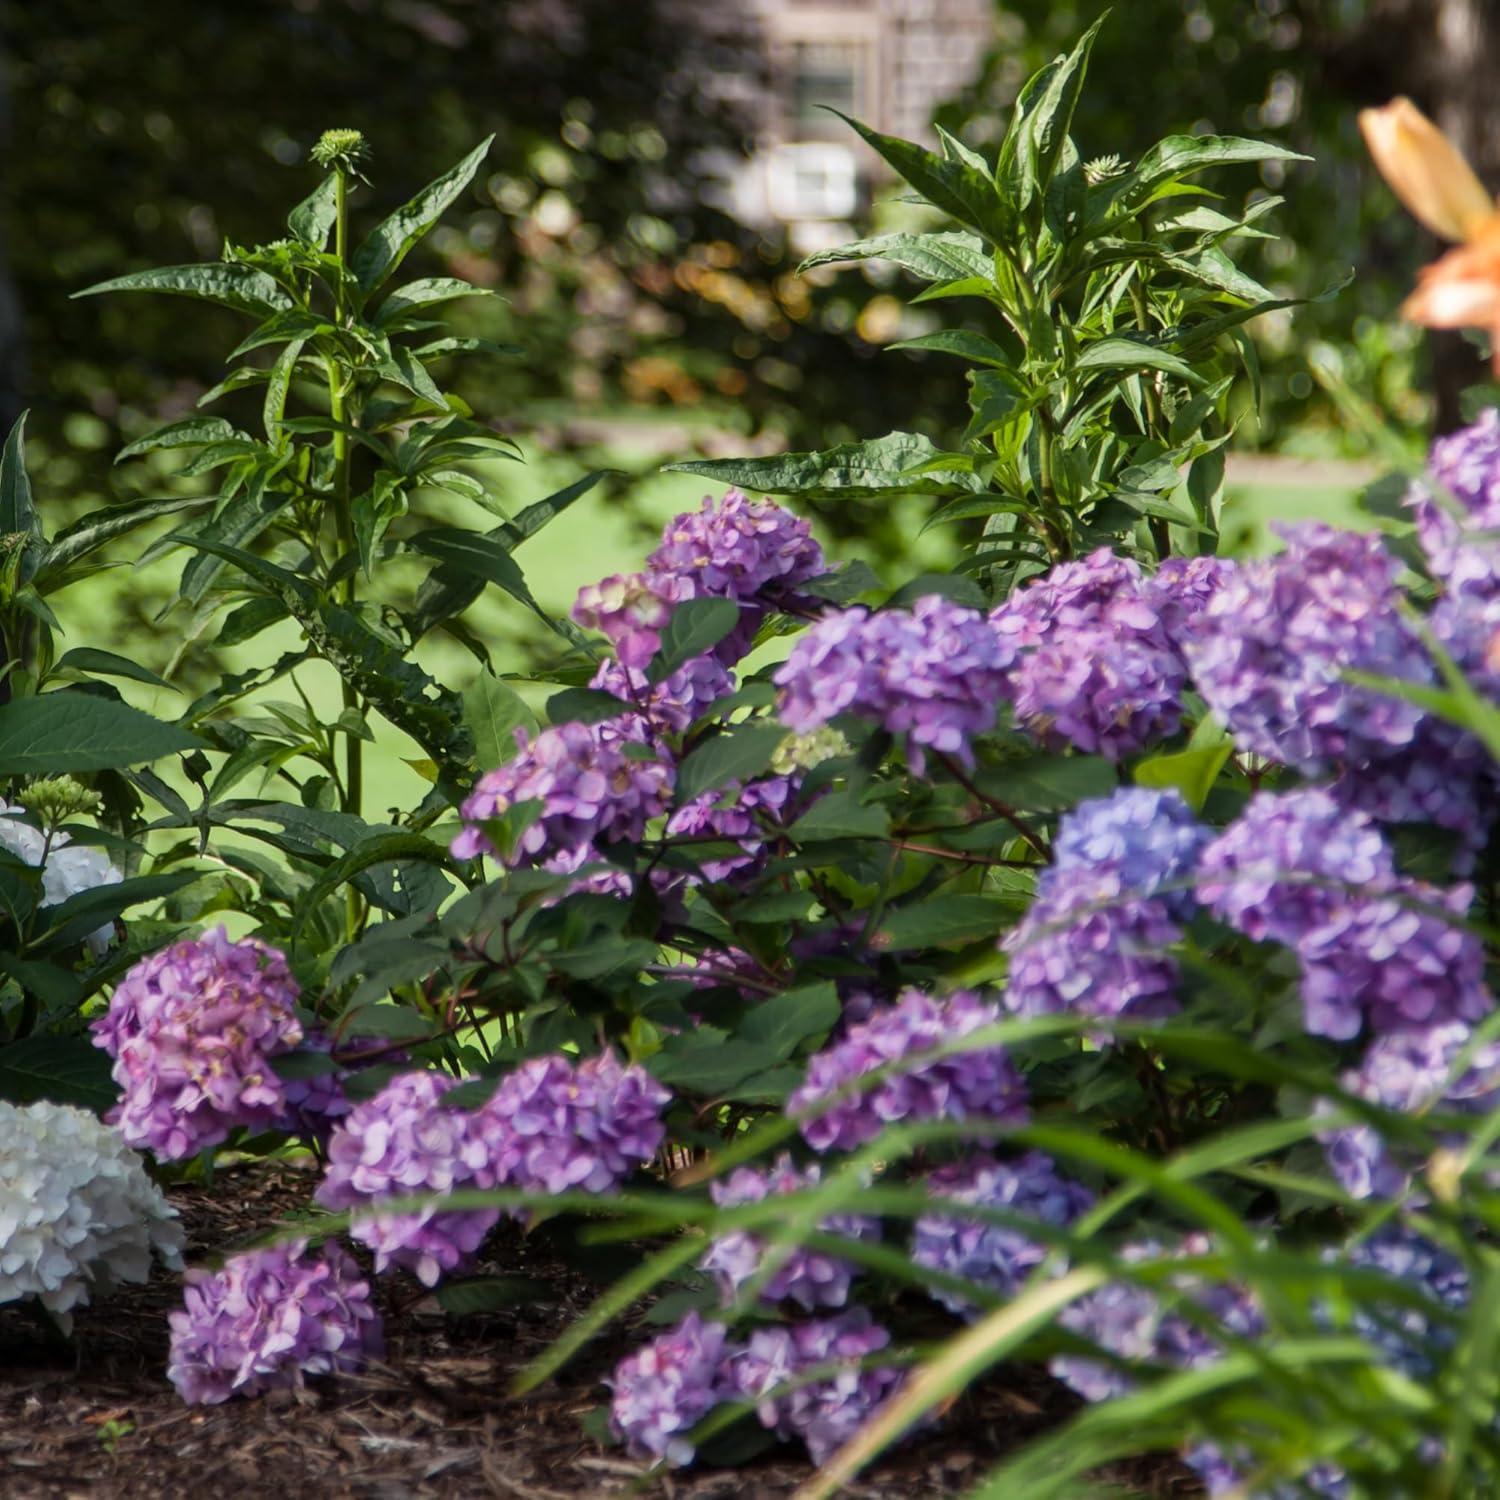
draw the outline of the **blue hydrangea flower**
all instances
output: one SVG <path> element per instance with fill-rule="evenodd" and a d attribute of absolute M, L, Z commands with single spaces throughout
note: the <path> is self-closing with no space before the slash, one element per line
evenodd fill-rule
<path fill-rule="evenodd" d="M 1419 537 L 1433 576 L 1443 582 L 1450 594 L 1466 594 L 1492 599 L 1500 590 L 1500 411 L 1489 407 L 1470 425 L 1433 441 L 1429 456 L 1429 471 L 1448 494 L 1440 499 L 1419 482 L 1408 495 Z M 1450 506 L 1456 500 L 1458 513 Z"/>
<path fill-rule="evenodd" d="M 1058 1227 L 1069 1225 L 1093 1203 L 1093 1194 L 1081 1185 L 1060 1177 L 1050 1157 L 1031 1151 L 1012 1162 L 1002 1162 L 989 1155 L 978 1155 L 934 1169 L 923 1181 L 924 1190 L 935 1200 L 1012 1212 L 1021 1219 Z M 922 1215 L 914 1225 L 910 1258 L 916 1266 L 943 1271 L 1010 1297 L 1049 1253 L 1047 1244 L 1031 1237 L 1022 1226 L 1007 1226 L 965 1218 L 958 1209 L 943 1207 Z M 930 1294 L 956 1315 L 971 1317 L 977 1312 L 973 1303 L 959 1294 L 933 1287 Z"/>

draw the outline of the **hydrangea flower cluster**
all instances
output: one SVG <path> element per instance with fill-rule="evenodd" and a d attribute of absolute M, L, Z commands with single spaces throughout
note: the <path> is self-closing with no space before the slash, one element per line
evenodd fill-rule
<path fill-rule="evenodd" d="M 800 1246 L 792 1251 L 760 1290 L 766 1302 L 794 1301 L 807 1311 L 844 1306 L 856 1268 L 846 1259 Z M 816 1186 L 822 1174 L 816 1165 L 800 1172 L 784 1153 L 768 1171 L 743 1166 L 710 1187 L 714 1202 L 721 1207 L 730 1207 Z M 766 1241 L 748 1231 L 736 1230 L 718 1237 L 699 1265 L 716 1276 L 724 1303 L 729 1304 L 760 1270 L 766 1255 Z M 829 1215 L 816 1226 L 823 1232 L 860 1240 L 878 1239 L 880 1231 L 879 1221 L 868 1216 L 849 1213 Z"/>
<path fill-rule="evenodd" d="M 779 710 L 782 722 L 799 734 L 818 729 L 840 714 L 853 713 L 881 724 L 887 731 L 904 739 L 912 768 L 921 774 L 927 749 L 973 764 L 971 737 L 993 728 L 1006 691 L 1006 671 L 1014 655 L 980 614 L 934 594 L 917 600 L 909 609 L 888 609 L 872 614 L 861 606 L 831 612 L 800 637 L 774 679 L 783 690 Z"/>
<path fill-rule="evenodd" d="M 599 630 L 610 639 L 622 664 L 629 668 L 644 669 L 660 647 L 660 634 L 676 605 L 694 597 L 730 598 L 741 606 L 742 624 L 711 653 L 721 663 L 731 663 L 745 652 L 754 628 L 767 609 L 799 584 L 824 572 L 824 558 L 805 521 L 769 501 L 753 501 L 731 488 L 718 502 L 706 497 L 699 512 L 682 514 L 668 524 L 643 573 L 608 578 L 580 592 L 572 615 L 579 624 Z"/>
<path fill-rule="evenodd" d="M 526 743 L 515 758 L 481 777 L 462 807 L 463 828 L 450 846 L 455 858 L 468 859 L 483 854 L 500 857 L 483 826 L 520 802 L 540 802 L 541 812 L 522 834 L 506 862 L 513 864 L 532 863 L 567 874 L 596 856 L 597 845 L 639 839 L 649 821 L 665 812 L 673 784 L 673 768 L 664 759 L 628 753 L 644 745 L 644 733 L 637 737 L 625 719 L 592 724 L 566 723 L 544 729 Z"/>
<path fill-rule="evenodd" d="M 1162 560 L 1156 571 L 1146 583 L 1146 593 L 1169 640 L 1180 649 L 1208 602 L 1235 573 L 1237 564 L 1230 559 L 1214 556 L 1204 556 L 1189 558 L 1172 556 Z"/>
<path fill-rule="evenodd" d="M 1312 775 L 1382 759 L 1409 746 L 1423 711 L 1406 701 L 1351 683 L 1345 674 L 1356 670 L 1419 682 L 1431 681 L 1433 668 L 1417 637 L 1401 616 L 1396 578 L 1399 566 L 1377 536 L 1335 529 L 1316 522 L 1281 527 L 1287 549 L 1273 556 L 1244 563 L 1214 593 L 1183 645 L 1198 689 L 1244 749 Z"/>
<path fill-rule="evenodd" d="M 1429 471 L 1460 509 L 1456 515 L 1450 504 L 1419 483 L 1408 496 L 1419 538 L 1433 576 L 1443 582 L 1449 592 L 1487 599 L 1495 597 L 1500 576 L 1500 410 L 1488 407 L 1473 424 L 1433 441 L 1429 456 Z"/>
<path fill-rule="evenodd" d="M 665 1133 L 662 1113 L 672 1094 L 637 1065 L 623 1066 L 611 1051 L 606 1051 L 579 1064 L 559 1054 L 529 1060 L 507 1075 L 476 1117 L 477 1127 L 491 1146 L 490 1164 L 497 1184 L 539 1192 L 607 1192 L 658 1151 Z"/>
<path fill-rule="evenodd" d="M 1069 1225 L 1091 1206 L 1094 1196 L 1083 1186 L 1061 1177 L 1050 1157 L 1031 1151 L 1012 1162 L 1002 1162 L 984 1154 L 938 1167 L 924 1178 L 924 1190 L 936 1200 L 1009 1212 L 1021 1219 L 1058 1227 Z M 911 1249 L 912 1263 L 960 1277 L 1005 1297 L 1011 1296 L 1046 1257 L 1048 1248 L 1017 1225 L 1002 1225 L 963 1217 L 959 1211 L 943 1208 L 922 1215 L 914 1225 Z M 935 1286 L 930 1294 L 958 1316 L 972 1317 L 977 1310 L 969 1298 Z"/>
<path fill-rule="evenodd" d="M 1194 607 L 1190 594 L 1173 595 L 1173 575 L 1152 588 L 1135 563 L 1102 547 L 1083 559 L 1061 565 L 1018 590 L 989 616 L 997 634 L 1018 654 L 1010 687 L 1017 720 L 1046 743 L 1122 759 L 1178 729 L 1186 671 L 1164 621 L 1162 597 L 1173 598 L 1174 620 L 1180 620 Z"/>
<path fill-rule="evenodd" d="M 1109 1282 L 1070 1305 L 1060 1317 L 1061 1324 L 1115 1358 L 1116 1363 L 1076 1354 L 1057 1355 L 1048 1365 L 1052 1373 L 1090 1402 L 1109 1400 L 1130 1390 L 1134 1382 L 1126 1367 L 1151 1363 L 1185 1370 L 1208 1364 L 1223 1356 L 1225 1342 L 1206 1330 L 1213 1327 L 1240 1339 L 1253 1340 L 1264 1331 L 1264 1319 L 1254 1299 L 1244 1289 L 1186 1272 L 1172 1279 L 1170 1296 L 1164 1298 L 1143 1284 L 1132 1281 Z M 1126 1245 L 1119 1254 L 1126 1263 L 1155 1262 L 1167 1257 L 1166 1249 L 1155 1242 Z M 1213 1247 L 1208 1235 L 1188 1235 L 1172 1256 L 1186 1258 L 1208 1255 Z M 1197 1316 L 1176 1309 L 1183 1299 L 1198 1308 Z"/>
<path fill-rule="evenodd" d="M 1295 949 L 1302 966 L 1302 992 L 1307 1030 L 1339 1040 L 1353 1039 L 1367 1020 L 1376 1031 L 1478 1020 L 1494 1005 L 1483 983 L 1483 950 L 1476 937 L 1461 924 L 1473 892 L 1465 885 L 1442 891 L 1397 875 L 1387 841 L 1362 813 L 1341 809 L 1328 793 L 1311 788 L 1293 793 L 1257 793 L 1240 819 L 1205 850 L 1199 873 L 1199 895 L 1212 911 L 1253 938 L 1275 940 Z"/>
<path fill-rule="evenodd" d="M 1036 897 L 1025 918 L 1003 941 L 1011 961 L 1004 1003 L 1017 1014 L 1034 1015 L 1074 1011 L 1101 1018 L 1149 1019 L 1171 1013 L 1177 1006 L 1177 964 L 1167 951 L 1182 935 L 1181 923 L 1192 913 L 1190 873 L 1209 835 L 1177 792 L 1127 787 L 1107 798 L 1085 801 L 1060 821 L 1052 864 L 1038 880 Z"/>
<path fill-rule="evenodd" d="M 121 882 L 124 876 L 101 849 L 74 843 L 65 831 L 55 831 L 49 839 L 41 830 L 20 819 L 20 809 L 0 800 L 0 847 L 31 867 L 42 867 L 39 905 L 44 908 L 58 905 L 84 891 Z M 113 923 L 104 925 L 89 934 L 85 942 L 95 957 L 103 954 L 115 937 Z"/>
<path fill-rule="evenodd" d="M 611 1424 L 616 1436 L 623 1439 L 634 1457 L 662 1460 L 679 1467 L 692 1463 L 695 1451 L 687 1435 L 716 1405 L 734 1396 L 727 1365 L 726 1327 L 718 1322 L 704 1322 L 692 1311 L 675 1328 L 642 1346 L 620 1363 L 606 1383 L 612 1391 Z"/>
<path fill-rule="evenodd" d="M 681 734 L 715 702 L 734 691 L 734 679 L 731 673 L 711 656 L 701 656 L 692 659 L 659 683 L 650 683 L 645 672 L 613 659 L 602 662 L 588 686 L 608 693 L 631 705 L 635 713 L 657 733 Z"/>
<path fill-rule="evenodd" d="M 112 1074 L 124 1097 L 111 1116 L 130 1145 L 149 1149 L 162 1160 L 182 1160 L 225 1140 L 234 1128 L 275 1129 L 288 1108 L 285 1087 L 274 1071 L 273 1058 L 301 1043 L 304 1031 L 295 1011 L 298 990 L 281 952 L 254 939 L 231 941 L 222 927 L 162 949 L 134 966 L 116 988 L 106 1013 L 92 1023 L 93 1041 L 115 1059 Z"/>
<path fill-rule="evenodd" d="M 154 1259 L 180 1270 L 183 1235 L 175 1213 L 145 1171 L 141 1158 L 127 1146 L 119 1131 L 84 1110 L 43 1101 L 23 1106 L 0 1100 L 0 1305 L 33 1295 L 66 1330 L 72 1309 L 122 1284 L 146 1282 Z"/>
<path fill-rule="evenodd" d="M 962 990 L 941 1001 L 912 988 L 893 1005 L 872 1013 L 869 1019 L 850 1026 L 843 1038 L 809 1059 L 805 1082 L 789 1099 L 790 1112 L 809 1116 L 800 1123 L 803 1136 L 815 1150 L 852 1150 L 875 1138 L 886 1126 L 899 1121 L 987 1119 L 1009 1124 L 1025 1121 L 1028 1096 L 1021 1076 L 1002 1046 L 987 1046 L 921 1060 L 925 1054 L 952 1045 L 998 1019 L 998 1008 Z M 873 1086 L 859 1091 L 852 1086 L 863 1076 L 895 1065 L 895 1069 Z"/>
<path fill-rule="evenodd" d="M 497 1186 L 497 1143 L 487 1137 L 488 1116 L 442 1105 L 442 1099 L 458 1080 L 432 1071 L 414 1071 L 397 1076 L 374 1097 L 356 1106 L 334 1131 L 328 1146 L 328 1167 L 315 1199 L 329 1209 L 364 1209 L 383 1199 Z M 410 1269 L 424 1285 L 434 1286 L 443 1274 L 464 1268 L 501 1215 L 498 1209 L 448 1210 L 434 1204 L 412 1211 L 361 1217 L 350 1228 L 351 1237 L 373 1249 L 378 1273 L 397 1265 Z"/>
<path fill-rule="evenodd" d="M 320 1255 L 309 1255 L 303 1241 L 231 1255 L 219 1272 L 195 1268 L 187 1273 L 184 1307 L 169 1316 L 172 1331 L 168 1376 L 184 1400 L 193 1404 L 219 1404 L 234 1396 L 302 1386 L 307 1376 L 356 1370 L 384 1352 L 381 1320 L 370 1299 L 370 1288 L 353 1259 L 335 1244 L 326 1245 Z"/>
<path fill-rule="evenodd" d="M 677 808 L 668 821 L 665 832 L 672 838 L 703 838 L 738 843 L 741 854 L 723 853 L 704 858 L 699 862 L 704 880 L 719 882 L 760 865 L 768 843 L 762 829 L 762 820 L 782 821 L 800 785 L 801 775 L 772 775 L 726 790 L 707 792 Z"/>
<path fill-rule="evenodd" d="M 730 1343 L 723 1324 L 702 1321 L 696 1312 L 622 1361 L 607 1382 L 613 1393 L 610 1424 L 634 1456 L 662 1460 L 681 1467 L 692 1462 L 695 1451 L 687 1435 L 714 1407 L 729 1400 L 753 1400 L 759 1421 L 783 1440 L 801 1439 L 817 1464 L 825 1461 L 894 1393 L 905 1375 L 898 1367 L 863 1364 L 889 1344 L 889 1334 L 861 1307 L 832 1318 L 756 1329 L 744 1344 Z M 824 1366 L 828 1374 L 783 1392 L 781 1386 Z"/>
<path fill-rule="evenodd" d="M 835 1318 L 759 1328 L 730 1360 L 730 1376 L 737 1396 L 756 1401 L 759 1421 L 783 1440 L 801 1439 L 816 1465 L 824 1463 L 891 1397 L 903 1381 L 905 1372 L 899 1367 L 862 1364 L 890 1343 L 889 1331 L 874 1323 L 867 1309 L 856 1307 Z M 837 1366 L 827 1378 L 808 1382 L 778 1396 L 773 1393 L 785 1383 L 819 1366 Z"/>

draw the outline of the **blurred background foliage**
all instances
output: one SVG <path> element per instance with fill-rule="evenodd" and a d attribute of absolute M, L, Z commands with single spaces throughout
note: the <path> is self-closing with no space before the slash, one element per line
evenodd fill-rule
<path fill-rule="evenodd" d="M 103 8 L 83 0 L 0 0 L 9 129 L 0 194 L 0 421 L 27 404 L 37 485 L 48 503 L 82 505 L 160 487 L 166 477 L 148 465 L 111 469 L 112 451 L 158 421 L 183 414 L 216 379 L 235 316 L 161 297 L 68 301 L 73 289 L 144 266 L 217 258 L 223 241 L 261 241 L 312 181 L 305 154 L 324 127 L 355 126 L 374 143 L 373 187 L 355 199 L 357 220 L 384 212 L 494 129 L 499 133 L 487 173 L 414 271 L 462 274 L 507 296 L 461 308 L 462 328 L 520 344 L 524 355 L 455 372 L 453 382 L 482 417 L 544 449 L 647 471 L 666 455 L 812 447 L 901 428 L 948 434 L 965 415 L 960 368 L 939 356 L 880 351 L 912 329 L 882 266 L 796 277 L 797 252 L 781 228 L 739 223 L 724 209 L 723 165 L 756 149 L 757 96 L 778 89 L 759 31 L 768 0 L 730 10 L 660 0 L 153 0 L 147 7 Z M 1287 196 L 1271 224 L 1283 237 L 1251 247 L 1246 268 L 1279 291 L 1313 295 L 1354 266 L 1358 279 L 1337 298 L 1254 324 L 1267 376 L 1262 412 L 1244 411 L 1238 445 L 1303 455 L 1360 456 L 1361 436 L 1339 430 L 1306 362 L 1316 341 L 1413 445 L 1424 440 L 1434 407 L 1448 426 L 1476 359 L 1459 341 L 1434 345 L 1392 315 L 1416 268 L 1434 252 L 1366 166 L 1354 111 L 1404 90 L 1435 114 L 1493 178 L 1500 146 L 1481 126 L 1487 68 L 1500 28 L 1488 0 L 1116 0 L 1075 125 L 1084 157 L 1132 153 L 1168 130 L 1263 134 L 1317 157 L 1289 172 L 1242 173 L 1233 191 Z M 1104 7 L 1095 0 L 1006 0 L 995 7 L 991 45 L 939 116 L 973 139 L 996 135 L 1022 78 L 1073 40 Z M 890 518 L 827 514 L 825 528 L 863 532 L 876 554 L 908 546 L 913 528 Z M 911 210 L 878 200 L 867 217 L 882 228 Z M 900 9 L 902 0 L 845 1 L 846 11 Z"/>

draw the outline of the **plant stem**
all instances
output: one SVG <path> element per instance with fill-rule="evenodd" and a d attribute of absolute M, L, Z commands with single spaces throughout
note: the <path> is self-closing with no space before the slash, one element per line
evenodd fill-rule
<path fill-rule="evenodd" d="M 351 502 L 351 454 L 347 434 L 340 429 L 333 432 L 335 525 L 341 557 L 349 557 L 357 548 Z M 357 734 L 345 733 L 345 769 L 342 792 L 343 811 L 359 816 L 362 812 L 363 792 L 362 740 Z M 335 168 L 334 250 L 341 267 L 347 266 L 348 217 L 347 208 L 347 174 L 340 168 Z M 328 358 L 330 416 L 335 423 L 347 422 L 345 375 L 336 358 Z M 358 935 L 362 913 L 362 900 L 352 884 L 346 887 L 348 937 L 352 940 Z M 343 707 L 359 716 L 363 712 L 358 692 L 346 678 L 342 682 Z M 350 568 L 341 586 L 343 603 L 351 607 L 356 603 L 357 568 Z M 341 279 L 335 285 L 335 319 L 342 329 L 347 317 L 344 284 Z"/>

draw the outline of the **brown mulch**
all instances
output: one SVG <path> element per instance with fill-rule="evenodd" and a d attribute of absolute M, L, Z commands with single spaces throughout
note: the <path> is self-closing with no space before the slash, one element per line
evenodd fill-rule
<path fill-rule="evenodd" d="M 506 1394 L 511 1377 L 586 1307 L 597 1289 L 516 1231 L 494 1235 L 484 1272 L 535 1277 L 552 1289 L 545 1300 L 462 1321 L 446 1317 L 414 1282 L 382 1282 L 389 1348 L 383 1366 L 311 1389 L 206 1408 L 185 1407 L 165 1379 L 167 1314 L 181 1296 L 176 1278 L 164 1275 L 77 1315 L 73 1349 L 47 1343 L 21 1309 L 0 1309 L 0 1494 L 7 1500 L 167 1500 L 200 1493 L 204 1500 L 251 1491 L 328 1500 L 451 1500 L 461 1497 L 550 1500 L 647 1492 L 674 1500 L 786 1500 L 810 1472 L 808 1464 L 775 1454 L 734 1470 L 693 1469 L 642 1483 L 643 1466 L 585 1436 L 580 1423 L 605 1394 L 597 1382 L 634 1335 L 621 1332 L 611 1346 L 588 1350 L 543 1392 L 517 1401 Z M 1011 1370 L 1005 1381 L 975 1393 L 939 1432 L 899 1451 L 845 1493 L 867 1500 L 910 1500 L 961 1493 L 977 1481 L 995 1458 L 1067 1414 L 1070 1400 L 1043 1375 Z M 189 1257 L 215 1254 L 308 1202 L 309 1177 L 288 1164 L 262 1164 L 221 1174 L 213 1186 L 171 1190 L 189 1234 Z M 1146 1497 L 1188 1497 L 1202 1492 L 1174 1462 L 1144 1461 L 1109 1476 Z"/>

